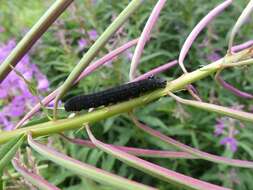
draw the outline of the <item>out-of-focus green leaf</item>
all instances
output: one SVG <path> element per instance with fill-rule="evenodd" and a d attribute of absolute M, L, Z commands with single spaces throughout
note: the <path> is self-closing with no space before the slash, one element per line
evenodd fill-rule
<path fill-rule="evenodd" d="M 245 150 L 244 151 L 248 153 L 249 154 L 251 158 L 253 158 L 253 154 L 252 145 L 249 144 L 245 142 L 240 142 L 238 143 L 241 148 Z"/>
<path fill-rule="evenodd" d="M 4 167 L 6 167 L 11 160 L 12 158 L 15 154 L 17 150 L 22 144 L 25 138 L 25 135 L 23 134 L 15 138 L 9 142 L 8 142 L 1 147 L 0 152 L 0 173 L 3 172 Z"/>
<path fill-rule="evenodd" d="M 0 190 L 3 190 L 3 184 L 4 186 L 3 181 L 2 177 L 0 177 L 0 178 Z M 3 176 L 3 172 L 1 170 L 0 172 L 0 176 Z"/>

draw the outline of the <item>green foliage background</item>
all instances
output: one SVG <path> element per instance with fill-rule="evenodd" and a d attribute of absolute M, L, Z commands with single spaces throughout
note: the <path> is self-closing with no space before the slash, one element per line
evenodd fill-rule
<path fill-rule="evenodd" d="M 32 62 L 37 64 L 43 72 L 49 78 L 51 91 L 63 82 L 86 50 L 78 51 L 77 41 L 85 36 L 81 31 L 95 29 L 100 35 L 113 19 L 130 1 L 100 0 L 93 6 L 91 0 L 75 0 L 75 7 L 70 7 L 43 36 L 30 52 Z M 234 154 L 219 144 L 220 138 L 213 135 L 216 120 L 220 116 L 177 104 L 171 99 L 167 97 L 136 110 L 135 114 L 148 125 L 181 142 L 211 153 L 235 158 L 252 160 L 253 156 L 252 124 L 245 123 L 246 128 L 239 128 L 239 133 L 235 136 L 239 143 L 238 149 Z M 197 22 L 215 6 L 222 1 L 186 0 L 168 1 L 152 33 L 152 40 L 146 45 L 139 69 L 141 74 L 157 66 L 177 58 L 182 44 Z M 253 185 L 252 179 L 253 175 L 251 169 L 239 169 L 216 164 L 200 160 L 166 159 L 148 158 L 148 160 L 167 168 L 172 169 L 187 175 L 231 188 L 241 190 L 251 189 Z M 223 57 L 226 52 L 229 32 L 246 4 L 246 1 L 238 0 L 213 21 L 198 38 L 191 49 L 185 63 L 189 71 L 193 70 L 209 63 L 207 56 L 217 51 Z M 14 37 L 18 42 L 50 5 L 54 0 L 39 1 L 29 0 L 24 1 L 18 0 L 0 0 L 0 25 L 5 28 L 5 32 L 0 33 L 0 41 L 3 43 Z M 162 190 L 177 189 L 167 184 L 132 168 L 96 149 L 91 149 L 71 144 L 55 135 L 50 138 L 56 148 L 77 159 L 123 176 L 157 187 Z M 93 125 L 92 128 L 97 138 L 107 143 L 145 148 L 170 150 L 170 147 L 166 146 L 160 141 L 145 134 L 136 129 L 126 114 L 124 114 Z M 125 52 L 109 65 L 101 68 L 83 80 L 69 92 L 65 98 L 78 94 L 92 92 L 127 82 L 130 62 Z M 44 158 L 36 155 L 40 163 L 48 163 L 50 167 L 42 171 L 44 177 L 64 190 L 86 189 L 90 190 L 97 189 L 111 189 L 108 187 L 100 186 L 92 181 L 79 177 L 49 162 Z M 156 1 L 146 1 L 124 26 L 121 34 L 115 35 L 111 43 L 106 45 L 97 56 L 98 58 L 123 43 L 139 36 L 144 25 Z M 223 105 L 230 106 L 237 104 L 244 105 L 244 109 L 249 110 L 253 100 L 245 100 L 236 97 L 216 84 L 211 76 L 195 84 L 203 100 L 210 101 Z M 229 70 L 223 73 L 224 78 L 242 90 L 253 92 L 253 68 L 246 68 Z M 253 23 L 250 19 L 242 28 L 236 39 L 236 43 L 244 42 L 253 38 L 252 30 Z M 177 67 L 160 75 L 169 80 L 180 76 L 181 70 Z M 69 136 L 83 138 L 88 138 L 84 131 L 74 132 L 65 132 Z M 190 98 L 185 92 L 179 92 L 182 96 Z M 204 41 L 209 41 L 205 47 L 200 47 Z M 59 36 L 63 34 L 66 44 Z"/>

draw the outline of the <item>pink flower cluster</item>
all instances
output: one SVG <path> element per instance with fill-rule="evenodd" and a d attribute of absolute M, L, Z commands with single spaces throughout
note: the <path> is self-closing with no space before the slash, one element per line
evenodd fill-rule
<path fill-rule="evenodd" d="M 236 137 L 235 139 L 236 135 L 239 133 L 239 128 L 243 128 L 244 126 L 240 121 L 227 117 L 223 117 L 216 120 L 217 122 L 215 126 L 214 135 L 217 136 L 221 136 L 220 144 L 228 147 L 232 152 L 236 152 L 237 150 L 238 143 Z M 233 106 L 233 108 L 237 110 L 240 110 L 244 107 L 240 105 Z"/>
<path fill-rule="evenodd" d="M 96 30 L 90 30 L 86 33 L 88 33 L 89 39 L 95 41 L 97 39 L 98 35 Z M 88 44 L 87 40 L 83 38 L 82 38 L 78 40 L 78 46 L 80 50 L 81 50 L 87 46 Z"/>
<path fill-rule="evenodd" d="M 0 85 L 0 110 L 1 108 L 0 117 L 0 126 L 5 130 L 10 130 L 14 127 L 14 122 L 26 112 L 28 108 L 31 108 L 37 101 L 36 97 L 33 96 L 28 89 L 24 81 L 13 71 L 5 78 L 5 79 Z M 37 81 L 37 89 L 41 92 L 46 92 L 49 86 L 49 83 L 45 75 L 42 74 L 36 65 L 31 63 L 28 55 L 25 55 L 21 61 L 20 61 L 16 67 L 16 70 L 20 72 L 28 81 L 34 80 Z M 11 40 L 4 44 L 0 44 L 0 63 L 2 63 L 16 45 L 15 40 Z"/>

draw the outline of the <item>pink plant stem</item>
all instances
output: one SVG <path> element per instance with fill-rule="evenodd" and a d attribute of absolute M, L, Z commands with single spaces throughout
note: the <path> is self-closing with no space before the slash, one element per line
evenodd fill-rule
<path fill-rule="evenodd" d="M 195 159 L 195 157 L 190 154 L 185 152 L 171 151 L 166 151 L 154 150 L 138 148 L 129 147 L 123 146 L 114 145 L 110 145 L 123 151 L 137 156 L 157 157 L 162 158 L 180 158 L 191 159 Z M 61 135 L 62 137 L 70 142 L 78 145 L 85 146 L 91 148 L 96 148 L 96 147 L 92 141 L 80 139 L 73 139 L 66 136 L 65 135 Z"/>
<path fill-rule="evenodd" d="M 159 16 L 160 12 L 165 4 L 166 2 L 166 0 L 159 0 L 156 4 L 144 28 L 140 37 L 140 39 L 137 45 L 132 59 L 129 76 L 131 82 L 136 76 L 136 70 L 139 63 L 139 61 L 145 45 L 148 40 L 149 40 L 151 31 L 156 23 Z"/>
<path fill-rule="evenodd" d="M 231 48 L 232 52 L 236 52 L 235 53 L 242 50 L 247 48 L 251 46 L 253 46 L 253 40 L 249 40 L 251 41 L 248 41 L 242 44 L 236 45 Z"/>
<path fill-rule="evenodd" d="M 139 39 L 138 38 L 128 42 L 120 47 L 109 53 L 102 58 L 92 64 L 85 69 L 78 78 L 75 82 L 76 83 L 89 74 L 96 70 L 96 69 L 112 59 L 121 53 L 137 44 L 137 43 Z"/>
<path fill-rule="evenodd" d="M 246 92 L 241 91 L 230 84 L 223 80 L 221 76 L 220 76 L 216 77 L 216 78 L 219 83 L 220 84 L 226 89 L 233 93 L 235 95 L 239 97 L 245 98 L 248 99 L 252 99 L 253 97 L 253 95 Z"/>
<path fill-rule="evenodd" d="M 16 124 L 13 130 L 16 129 L 21 126 L 28 120 L 36 113 L 40 110 L 41 107 L 39 103 L 37 103 L 22 119 Z M 40 102 L 42 102 L 44 106 L 48 105 L 55 97 L 56 96 L 59 89 L 59 88 L 57 89 L 51 93 Z"/>
<path fill-rule="evenodd" d="M 52 190 L 61 190 L 55 186 L 51 184 L 40 176 L 36 174 L 31 172 L 23 166 L 22 165 L 17 159 L 18 158 L 14 158 L 12 161 L 12 164 L 17 171 L 28 181 L 39 188 L 43 189 Z"/>
<path fill-rule="evenodd" d="M 225 158 L 227 157 L 218 156 L 204 152 L 186 145 L 175 140 L 163 134 L 158 131 L 151 128 L 144 124 L 140 123 L 136 117 L 132 115 L 131 116 L 131 117 L 136 126 L 139 128 L 143 131 L 153 136 L 158 138 L 163 141 L 169 144 L 174 146 L 179 149 L 189 153 L 202 159 L 203 159 L 214 162 L 221 163 L 234 166 L 248 168 L 253 168 L 253 162 L 251 161 L 247 161 L 235 159 Z"/>
<path fill-rule="evenodd" d="M 144 74 L 141 75 L 133 80 L 133 81 L 137 81 L 145 79 L 149 77 L 150 76 L 155 75 L 157 74 L 165 71 L 172 67 L 175 67 L 173 66 L 177 65 L 178 61 L 176 60 L 174 60 L 170 62 L 162 65 L 162 66 L 157 67 L 149 71 Z"/>
<path fill-rule="evenodd" d="M 179 64 L 185 74 L 187 71 L 183 63 L 186 56 L 190 48 L 197 37 L 202 30 L 218 15 L 227 7 L 234 1 L 231 0 L 227 0 L 225 1 L 216 7 L 207 14 L 194 28 L 189 35 L 185 41 L 179 55 Z"/>
<path fill-rule="evenodd" d="M 112 51 L 100 59 L 96 61 L 92 64 L 87 67 L 81 74 L 75 82 L 75 84 L 81 80 L 81 79 L 90 74 L 99 67 L 111 60 L 118 55 L 124 51 L 130 48 L 135 45 L 138 41 L 138 39 L 133 39 L 135 40 L 130 41 L 118 48 Z M 39 103 L 38 103 L 18 122 L 14 128 L 15 129 L 16 129 L 24 124 L 24 122 L 31 118 L 35 113 L 39 111 L 41 107 Z M 59 87 L 42 100 L 43 105 L 48 105 L 56 96 L 58 92 L 61 87 Z"/>
<path fill-rule="evenodd" d="M 201 97 L 200 97 L 198 92 L 196 88 L 191 84 L 189 85 L 187 85 L 186 88 L 190 94 L 194 99 L 198 101 L 202 101 Z"/>

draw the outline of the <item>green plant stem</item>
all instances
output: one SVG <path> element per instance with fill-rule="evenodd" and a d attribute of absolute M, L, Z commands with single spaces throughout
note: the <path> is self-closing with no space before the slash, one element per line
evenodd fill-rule
<path fill-rule="evenodd" d="M 55 2 L 46 12 L 31 29 L 22 39 L 13 50 L 0 66 L 0 83 L 4 80 L 11 70 L 10 64 L 14 67 L 16 66 L 16 65 L 30 49 L 34 44 L 61 14 L 73 1 L 74 0 L 56 0 Z"/>
<path fill-rule="evenodd" d="M 206 66 L 190 73 L 184 74 L 180 77 L 172 81 L 168 82 L 166 88 L 155 91 L 134 99 L 114 105 L 100 109 L 94 111 L 86 114 L 67 119 L 63 119 L 55 121 L 51 121 L 40 124 L 32 125 L 32 126 L 15 130 L 6 132 L 0 132 L 0 145 L 6 142 L 12 138 L 24 133 L 32 132 L 32 135 L 35 137 L 47 135 L 54 133 L 58 133 L 63 131 L 77 129 L 81 127 L 86 123 L 93 123 L 110 117 L 124 112 L 128 112 L 135 108 L 146 104 L 168 94 L 168 92 L 173 92 L 184 89 L 188 85 L 212 74 L 219 70 L 223 64 L 230 63 L 237 61 L 243 60 L 247 57 L 252 56 L 252 52 L 248 49 L 233 55 L 228 56 Z M 245 61 L 245 64 L 253 64 L 253 61 L 249 62 Z M 226 60 L 226 63 L 223 62 Z"/>
<path fill-rule="evenodd" d="M 232 117 L 232 118 L 244 121 L 253 122 L 253 115 L 252 113 L 244 112 L 240 110 L 236 110 L 232 108 L 223 107 L 223 106 L 216 105 L 209 103 L 201 102 L 193 100 L 189 100 L 181 98 L 170 92 L 167 94 L 169 95 L 179 102 L 186 105 L 191 106 L 196 108 L 205 110 L 210 112 L 217 113 L 222 115 L 226 115 Z"/>
<path fill-rule="evenodd" d="M 84 69 L 93 59 L 105 44 L 110 38 L 133 13 L 141 4 L 144 0 L 132 0 L 128 5 L 120 14 L 111 24 L 96 41 L 91 47 L 88 51 L 79 62 L 75 68 L 72 71 L 61 87 L 55 99 L 53 114 L 54 120 L 55 118 L 56 120 L 58 103 L 61 98 L 67 91 L 71 87 L 74 82 L 79 76 Z"/>

